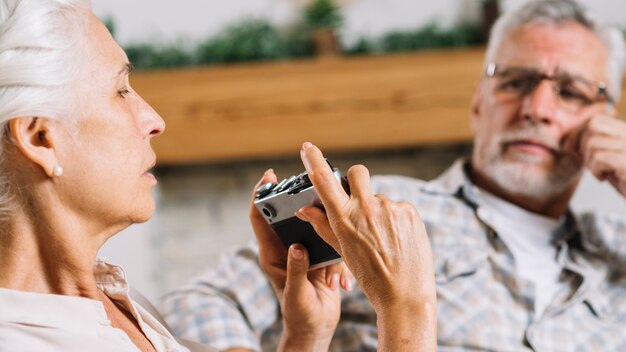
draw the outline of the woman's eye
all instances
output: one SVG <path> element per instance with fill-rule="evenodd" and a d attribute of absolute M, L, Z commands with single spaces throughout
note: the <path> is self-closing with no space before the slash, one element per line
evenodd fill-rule
<path fill-rule="evenodd" d="M 124 97 L 128 95 L 129 93 L 130 95 L 130 90 L 126 89 L 121 89 L 123 90 L 119 90 L 118 93 L 121 97 Z"/>

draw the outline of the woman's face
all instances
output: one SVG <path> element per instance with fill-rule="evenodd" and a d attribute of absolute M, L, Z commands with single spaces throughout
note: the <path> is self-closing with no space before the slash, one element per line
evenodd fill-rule
<path fill-rule="evenodd" d="M 152 138 L 162 133 L 165 127 L 162 119 L 129 85 L 130 66 L 126 55 L 113 39 L 103 24 L 91 13 L 85 12 L 86 22 L 85 36 L 80 44 L 82 46 L 78 80 L 71 95 L 75 97 L 73 118 L 65 120 L 67 134 L 56 147 L 57 157 L 65 172 L 58 180 L 63 203 L 80 218 L 93 221 L 95 226 L 126 226 L 132 223 L 147 221 L 153 215 L 155 204 L 151 191 L 157 180 L 148 172 L 155 164 L 155 155 L 150 144 Z"/>

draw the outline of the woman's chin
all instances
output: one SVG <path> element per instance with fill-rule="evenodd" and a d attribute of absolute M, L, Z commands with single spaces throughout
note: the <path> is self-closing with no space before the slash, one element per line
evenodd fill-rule
<path fill-rule="evenodd" d="M 150 201 L 147 201 L 143 204 L 131 214 L 131 219 L 132 223 L 144 223 L 151 219 L 154 215 L 156 207 L 153 199 L 150 199 Z"/>

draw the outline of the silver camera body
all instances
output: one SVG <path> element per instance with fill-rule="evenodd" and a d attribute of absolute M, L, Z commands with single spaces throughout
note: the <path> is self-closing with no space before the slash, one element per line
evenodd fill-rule
<path fill-rule="evenodd" d="M 261 186 L 256 190 L 256 197 L 254 204 L 277 234 L 287 248 L 294 243 L 299 243 L 306 247 L 309 255 L 309 271 L 341 261 L 340 255 L 318 235 L 310 224 L 297 218 L 294 214 L 302 207 L 313 205 L 323 209 L 322 204 L 306 172 L 299 175 L 287 178 L 278 183 L 268 183 Z M 347 182 L 341 175 L 338 169 L 331 166 L 333 173 L 342 184 L 347 191 Z"/>

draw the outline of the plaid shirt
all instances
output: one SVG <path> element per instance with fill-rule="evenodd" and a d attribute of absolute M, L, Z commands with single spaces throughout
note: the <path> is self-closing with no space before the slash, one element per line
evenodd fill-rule
<path fill-rule="evenodd" d="M 438 344 L 441 351 L 626 351 L 626 222 L 594 213 L 579 214 L 567 213 L 562 225 L 554 235 L 558 262 L 563 268 L 560 279 L 561 289 L 541 316 L 534 316 L 534 285 L 516 274 L 514 259 L 510 251 L 489 224 L 487 212 L 476 201 L 475 187 L 468 181 L 462 161 L 458 161 L 438 179 L 428 182 L 397 176 L 379 176 L 372 179 L 373 190 L 398 201 L 408 201 L 416 206 L 425 222 L 433 250 L 438 297 Z M 176 334 L 223 349 L 231 347 L 245 347 L 256 350 L 274 351 L 280 336 L 280 310 L 273 291 L 258 265 L 256 245 L 250 242 L 249 246 L 224 257 L 219 266 L 203 273 L 188 286 L 167 295 L 163 303 L 163 312 Z M 364 295 L 358 288 L 343 295 L 341 319 L 331 346 L 331 351 L 375 351 L 377 346 L 376 316 Z"/>

